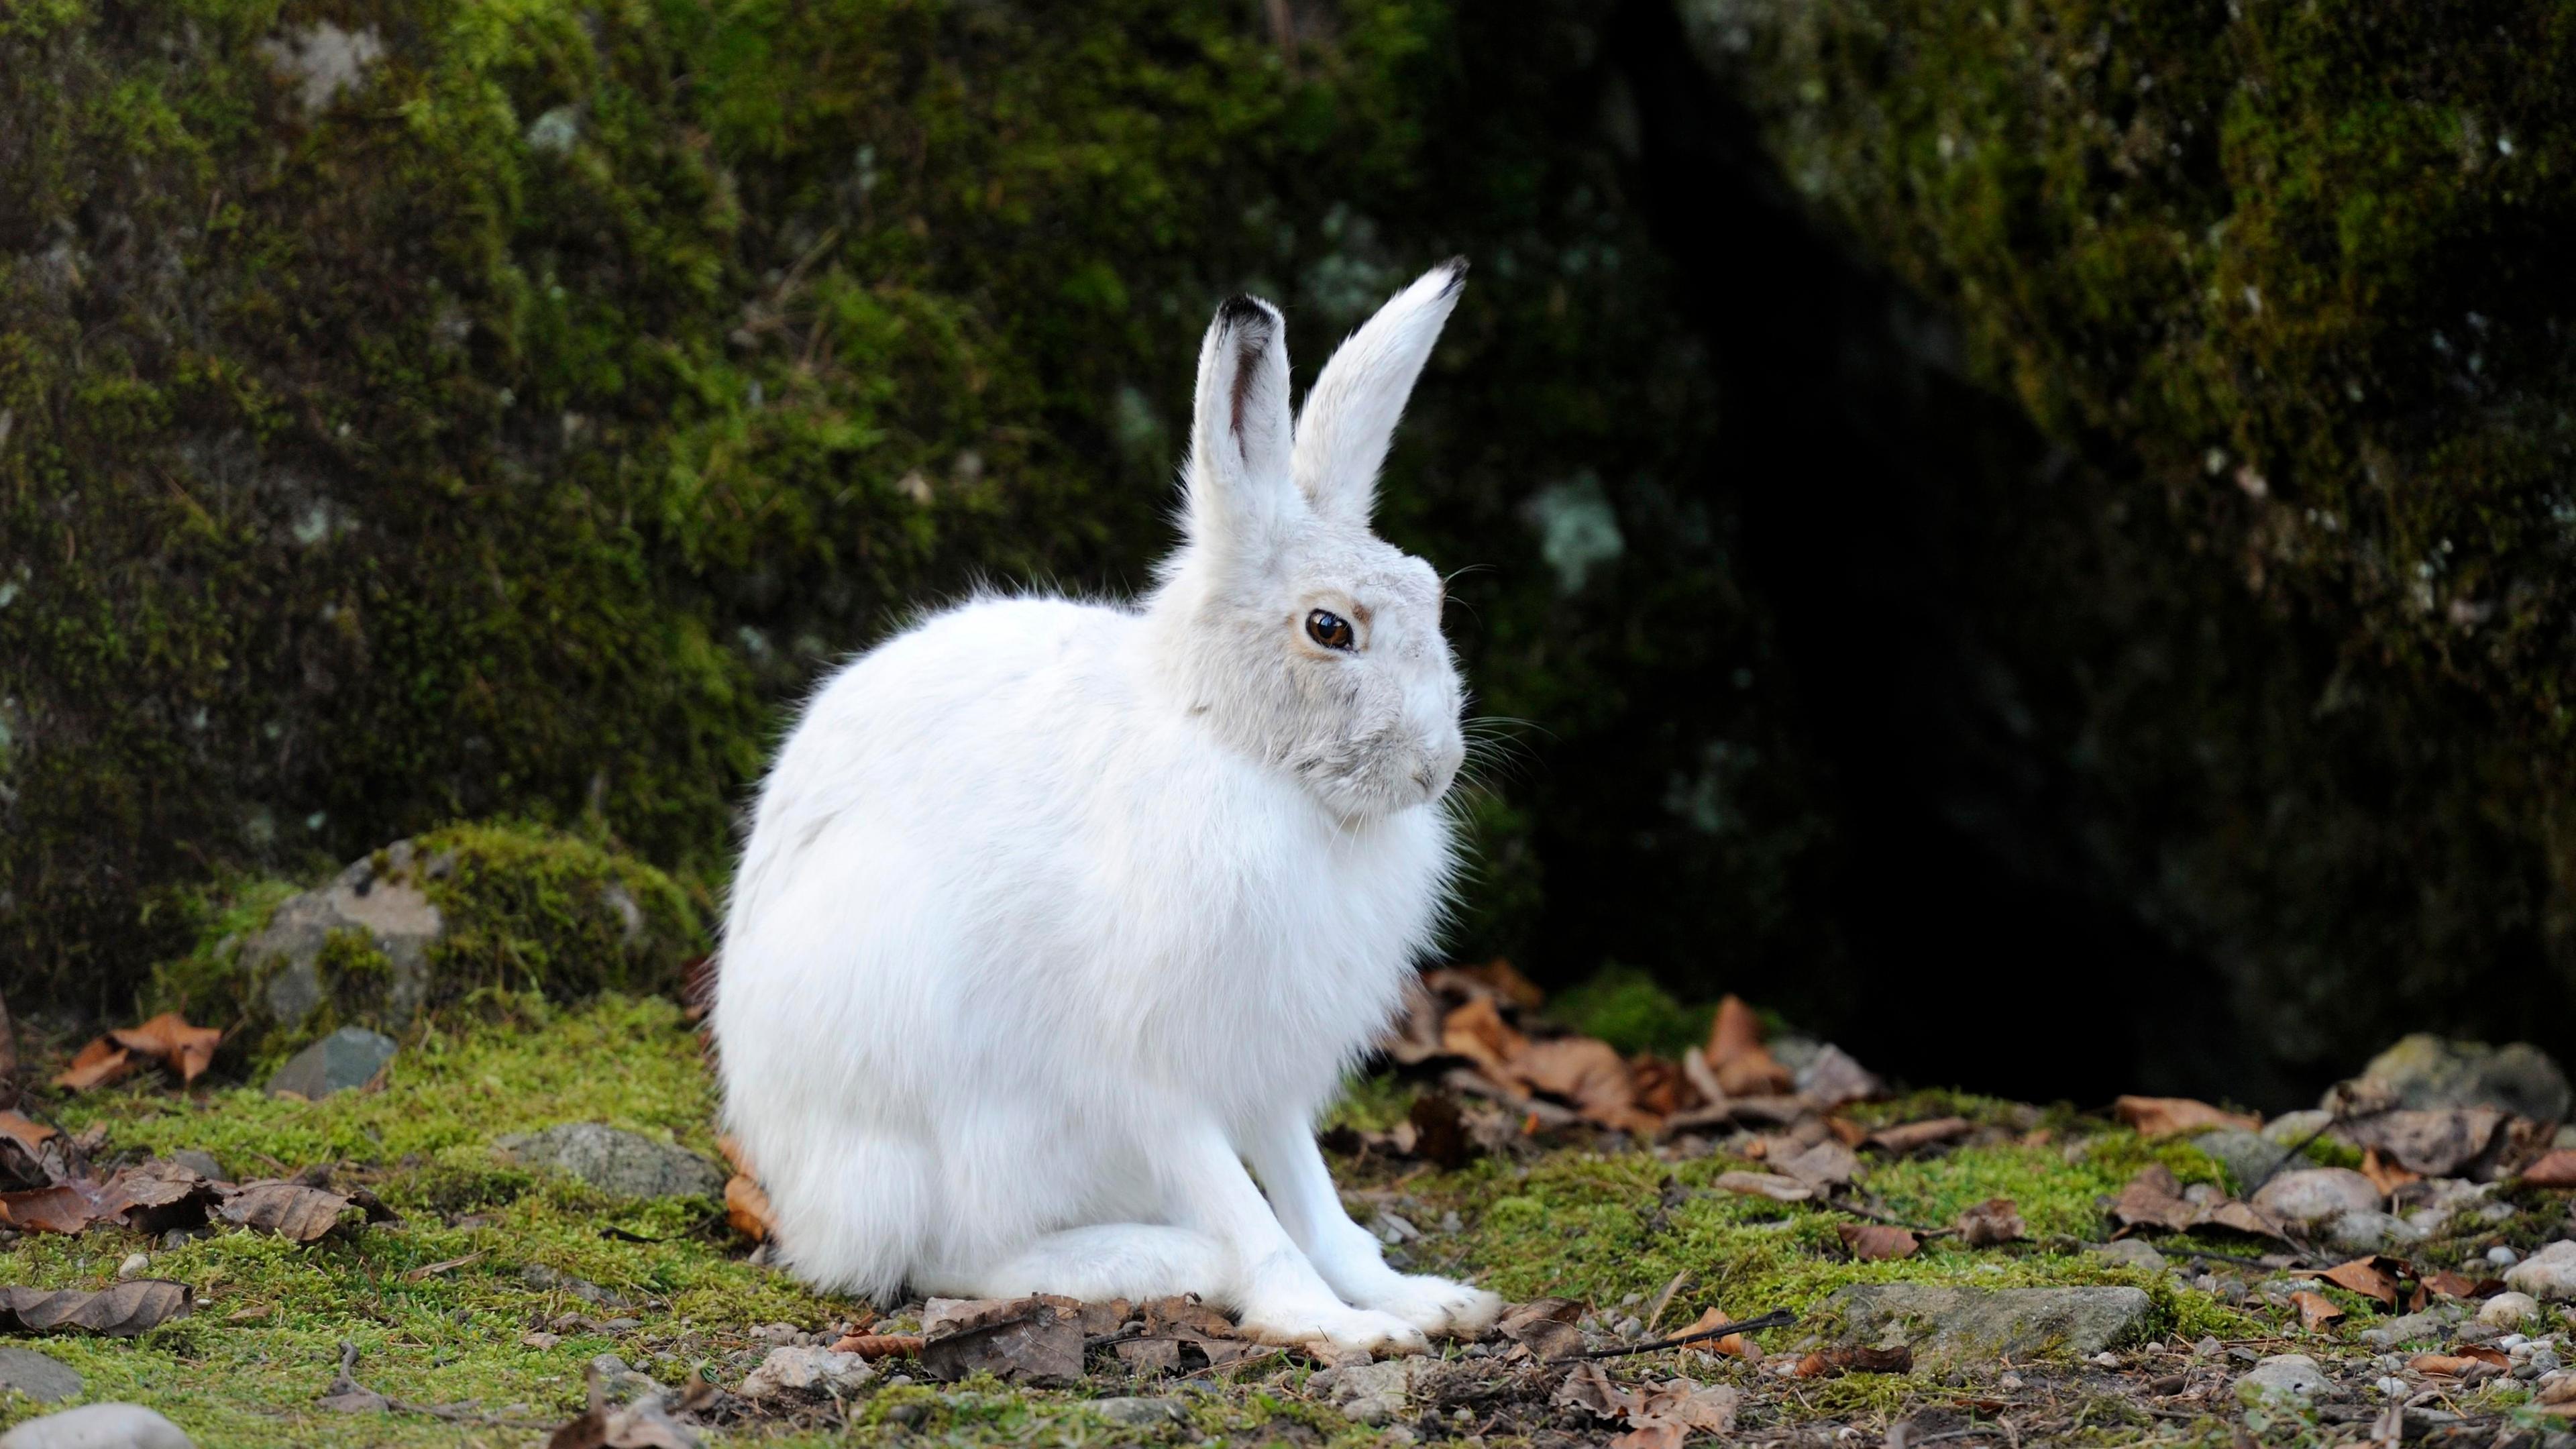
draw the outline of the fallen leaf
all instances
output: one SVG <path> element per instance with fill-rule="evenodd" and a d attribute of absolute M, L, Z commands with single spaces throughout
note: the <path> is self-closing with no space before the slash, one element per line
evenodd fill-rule
<path fill-rule="evenodd" d="M 1890 1127 L 1873 1132 L 1865 1139 L 1868 1144 L 1893 1154 L 1901 1154 L 1964 1136 L 1974 1129 L 1972 1124 L 1960 1117 L 1944 1117 Z"/>
<path fill-rule="evenodd" d="M 0 1223 L 20 1230 L 75 1235 L 82 1232 L 99 1217 L 93 1199 L 77 1185 L 67 1183 L 21 1192 L 0 1193 Z"/>
<path fill-rule="evenodd" d="M 330 1233 L 338 1224 L 341 1213 L 354 1204 L 349 1195 L 292 1182 L 271 1180 L 246 1184 L 227 1195 L 216 1209 L 216 1215 L 236 1225 L 273 1234 L 306 1245 Z"/>
<path fill-rule="evenodd" d="M 1545 1004 L 1545 992 L 1520 973 L 1508 959 L 1498 957 L 1480 966 L 1450 967 L 1435 974 L 1446 984 L 1451 981 L 1461 981 L 1479 988 L 1522 1010 L 1536 1010 Z"/>
<path fill-rule="evenodd" d="M 1503 1337 L 1523 1346 L 1536 1360 L 1549 1361 L 1585 1351 L 1585 1346 L 1575 1322 L 1582 1315 L 1583 1305 L 1578 1301 L 1550 1298 L 1509 1306 L 1494 1326 Z"/>
<path fill-rule="evenodd" d="M 1717 1189 L 1753 1196 L 1761 1196 L 1784 1202 L 1797 1202 L 1809 1200 L 1815 1196 L 1815 1189 L 1786 1176 L 1731 1170 L 1721 1174 L 1713 1184 Z"/>
<path fill-rule="evenodd" d="M 1825 1125 L 1833 1137 L 1847 1147 L 1856 1149 L 1865 1143 L 1869 1134 L 1868 1127 L 1844 1117 L 1836 1116 L 1825 1119 Z"/>
<path fill-rule="evenodd" d="M 1552 1397 L 1556 1405 L 1581 1409 L 1602 1420 L 1617 1421 L 1625 1418 L 1630 1400 L 1624 1390 L 1609 1378 L 1599 1363 L 1586 1361 L 1571 1369 Z"/>
<path fill-rule="evenodd" d="M 1792 1074 L 1764 1047 L 1758 1016 L 1739 997 L 1729 994 L 1720 1001 L 1706 1051 L 1706 1060 L 1723 1094 L 1729 1097 L 1786 1093 L 1793 1084 Z"/>
<path fill-rule="evenodd" d="M 1726 1434 L 1732 1431 L 1742 1395 L 1730 1385 L 1700 1385 L 1678 1377 L 1629 1395 L 1626 1416 L 1631 1431 L 1610 1441 L 1610 1449 L 1676 1449 L 1695 1434 Z"/>
<path fill-rule="evenodd" d="M 2134 1176 L 2111 1206 L 2114 1219 L 2125 1227 L 2150 1226 L 2181 1232 L 2197 1227 L 2220 1227 L 2250 1235 L 2283 1238 L 2282 1227 L 2258 1209 L 2230 1198 L 2201 1204 L 2185 1197 L 2177 1179 L 2163 1164 L 2151 1163 Z"/>
<path fill-rule="evenodd" d="M 1729 1334 L 1712 1340 L 1706 1340 L 1694 1345 L 1708 1352 L 1757 1361 L 1761 1354 L 1739 1334 Z M 1734 1321 L 1721 1308 L 1710 1307 L 1696 1320 L 1675 1332 L 1672 1337 L 1676 1339 L 1689 1339 L 1725 1326 Z"/>
<path fill-rule="evenodd" d="M 2522 1185 L 2552 1189 L 2576 1189 L 2576 1149 L 2557 1149 L 2549 1152 L 2523 1170 L 2518 1179 Z"/>
<path fill-rule="evenodd" d="M 1914 1355 L 1909 1347 L 1880 1348 L 1847 1346 L 1830 1348 L 1808 1354 L 1800 1360 L 1794 1371 L 1798 1378 L 1812 1378 L 1836 1376 L 1847 1373 L 1911 1373 Z"/>
<path fill-rule="evenodd" d="M 924 1341 L 917 1354 L 928 1373 L 952 1383 L 980 1371 L 1023 1386 L 1062 1387 L 1081 1378 L 1084 1338 L 1076 1304 L 1041 1296 L 1007 1300 L 934 1300 L 923 1313 Z"/>
<path fill-rule="evenodd" d="M 919 1354 L 924 1339 L 916 1335 L 874 1334 L 847 1334 L 830 1345 L 832 1351 L 855 1354 L 869 1360 Z"/>
<path fill-rule="evenodd" d="M 481 1260 L 489 1254 L 490 1249 L 482 1249 L 462 1256 L 438 1261 L 408 1270 L 402 1275 L 405 1281 L 420 1282 Z"/>
<path fill-rule="evenodd" d="M 703 1441 L 695 1429 L 670 1417 L 664 1393 L 650 1392 L 625 1405 L 609 1406 L 598 1366 L 589 1368 L 589 1405 L 583 1414 L 555 1430 L 545 1442 L 545 1449 L 698 1449 Z"/>
<path fill-rule="evenodd" d="M 194 1310 L 194 1289 L 189 1285 L 171 1280 L 138 1278 L 93 1292 L 15 1287 L 0 1288 L 0 1328 L 36 1334 L 70 1328 L 119 1337 L 132 1337 L 171 1319 L 186 1317 Z"/>
<path fill-rule="evenodd" d="M 15 1111 L 0 1111 L 0 1139 L 4 1139 L 34 1158 L 45 1143 L 59 1135 L 56 1129 L 34 1121 Z"/>
<path fill-rule="evenodd" d="M 738 1172 L 727 1180 L 724 1197 L 728 1222 L 739 1232 L 755 1241 L 764 1240 L 771 1235 L 773 1224 L 770 1205 L 764 1190 L 754 1178 Z"/>
<path fill-rule="evenodd" d="M 1804 1069 L 1805 1081 L 1799 1091 L 1820 1108 L 1829 1109 L 1852 1102 L 1877 1099 L 1888 1094 L 1884 1083 L 1838 1046 L 1827 1043 Z"/>
<path fill-rule="evenodd" d="M 1628 1061 L 1636 1107 L 1660 1119 L 1684 1107 L 1698 1104 L 1699 1094 L 1674 1063 L 1642 1053 Z"/>
<path fill-rule="evenodd" d="M 2310 1290 L 2298 1290 L 2290 1294 L 2290 1300 L 2299 1311 L 2303 1327 L 2314 1332 L 2346 1316 L 2344 1312 L 2323 1295 Z"/>
<path fill-rule="evenodd" d="M 134 1028 L 119 1028 L 108 1034 L 119 1045 L 135 1053 L 160 1060 L 180 1072 L 183 1086 L 192 1083 L 210 1064 L 224 1034 L 218 1029 L 192 1026 L 176 1013 L 164 1012 Z"/>
<path fill-rule="evenodd" d="M 1617 1130 L 1650 1135 L 1660 1124 L 1660 1118 L 1637 1108 L 1633 1076 L 1625 1059 L 1605 1042 L 1589 1037 L 1565 1037 L 1527 1043 L 1506 1065 L 1529 1088 L 1570 1101 L 1584 1118 Z"/>
<path fill-rule="evenodd" d="M 2400 1188 L 2423 1180 L 2420 1174 L 2411 1172 L 2387 1159 L 2376 1146 L 2366 1149 L 2359 1170 L 2383 1196 L 2391 1195 Z"/>
<path fill-rule="evenodd" d="M 1695 1045 L 1685 1049 L 1681 1062 L 1682 1074 L 1705 1104 L 1722 1104 L 1727 1096 L 1701 1048 Z"/>
<path fill-rule="evenodd" d="M 1877 1261 L 1909 1258 L 1919 1250 L 1921 1239 L 1915 1232 L 1906 1228 L 1876 1223 L 1841 1223 L 1836 1226 L 1837 1234 L 1856 1261 Z"/>
<path fill-rule="evenodd" d="M 2551 1377 L 2539 1386 L 2535 1399 L 2542 1405 L 2559 1405 L 2576 1403 L 2576 1374 L 2566 1374 L 2562 1373 Z"/>
<path fill-rule="evenodd" d="M 2417 1355 L 2409 1360 L 2409 1368 L 2429 1376 L 2458 1377 L 2468 1375 L 2481 1368 L 2510 1369 L 2510 1357 L 2503 1352 L 2481 1345 L 2459 1345 L 2448 1353 L 2428 1353 Z"/>
<path fill-rule="evenodd" d="M 2422 1286 L 2438 1296 L 2456 1299 L 2470 1299 L 2490 1297 L 2503 1291 L 2505 1286 L 2500 1278 L 2472 1279 L 2455 1271 L 2443 1270 L 2422 1279 Z"/>
<path fill-rule="evenodd" d="M 2158 1138 L 2223 1128 L 2257 1131 L 2263 1125 L 2258 1117 L 2228 1112 L 2195 1099 L 2134 1096 L 2121 1096 L 2114 1101 L 2114 1113 L 2124 1123 L 2144 1137 Z"/>
<path fill-rule="evenodd" d="M 2404 1265 L 2381 1255 L 2354 1260 L 2320 1271 L 2316 1276 L 2386 1305 L 2395 1306 L 2398 1295 L 2398 1278 L 2404 1274 Z"/>
<path fill-rule="evenodd" d="M 738 1140 L 729 1133 L 718 1136 L 717 1143 L 720 1153 L 734 1173 L 749 1176 L 757 1176 Z"/>
<path fill-rule="evenodd" d="M 139 1231 L 156 1234 L 175 1228 L 202 1226 L 211 1207 L 220 1200 L 221 1190 L 193 1169 L 168 1160 L 156 1159 L 121 1170 L 98 1194 L 94 1209 L 99 1220 L 115 1219 Z"/>
<path fill-rule="evenodd" d="M 100 1037 L 85 1045 L 65 1070 L 53 1078 L 54 1084 L 74 1092 L 87 1090 L 112 1082 L 131 1069 L 131 1053 L 106 1037 Z"/>
<path fill-rule="evenodd" d="M 2027 1239 L 2026 1226 L 2013 1199 L 1998 1196 L 1972 1206 L 1960 1212 L 1954 1224 L 1964 1245 L 1971 1247 L 1983 1247 Z"/>
<path fill-rule="evenodd" d="M 1491 997 L 1479 995 L 1450 1011 L 1443 1019 L 1441 1037 L 1443 1050 L 1451 1055 L 1465 1058 L 1491 1077 L 1508 1082 L 1517 1076 L 1509 1064 L 1528 1048 L 1529 1039 L 1503 1021 Z"/>
<path fill-rule="evenodd" d="M 1829 1138 L 1771 1163 L 1778 1171 L 1820 1191 L 1849 1184 L 1862 1172 L 1862 1165 L 1851 1149 Z"/>

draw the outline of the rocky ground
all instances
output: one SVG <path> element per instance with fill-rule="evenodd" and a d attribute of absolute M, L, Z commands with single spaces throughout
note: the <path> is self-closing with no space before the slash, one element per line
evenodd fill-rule
<path fill-rule="evenodd" d="M 200 1444 L 1195 1443 L 2029 1443 L 2573 1445 L 2576 1244 L 2558 1128 L 2492 1102 L 2565 1115 L 2565 1087 L 2547 1062 L 2412 1043 L 2320 1112 L 2254 1124 L 2193 1103 L 2129 1099 L 2101 1114 L 1928 1092 L 1873 1099 L 1832 1054 L 1784 1040 L 1761 1050 L 1790 1088 L 1598 1126 L 1573 1097 L 1506 1084 L 1514 1059 L 1440 1054 L 1357 1083 L 1327 1134 L 1350 1207 L 1409 1266 L 1474 1276 L 1517 1304 L 1495 1333 L 1422 1359 L 1343 1364 L 1241 1341 L 1197 1304 L 911 1303 L 889 1311 L 809 1292 L 762 1264 L 755 1202 L 727 1193 L 698 1036 L 683 1010 L 663 999 L 609 996 L 575 1009 L 525 1005 L 469 1023 L 417 1022 L 392 1051 L 346 1032 L 279 1068 L 301 1094 L 184 1079 L 186 1039 L 170 1027 L 128 1033 L 129 1074 L 79 1093 L 41 1084 L 75 1060 L 76 1041 L 39 1042 L 7 1153 L 14 1171 L 52 1169 L 79 1191 L 48 1232 L 33 1189 L 10 1196 L 0 1328 L 14 1330 L 0 1354 L 8 1449 L 61 1444 L 78 1406 L 135 1403 Z M 1531 1042 L 1577 1042 L 1516 1007 L 1493 1016 Z M 1457 990 L 1428 998 L 1441 1025 L 1483 999 Z M 1733 1339 L 1708 1330 L 1769 1313 L 1788 1321 Z M 2452 1153 L 2451 1176 L 2407 1168 Z"/>

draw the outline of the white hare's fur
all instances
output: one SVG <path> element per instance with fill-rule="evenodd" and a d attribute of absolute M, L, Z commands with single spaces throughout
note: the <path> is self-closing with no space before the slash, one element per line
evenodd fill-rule
<path fill-rule="evenodd" d="M 1465 267 L 1452 262 L 1400 293 L 1334 355 L 1293 421 L 1281 321 L 1267 304 L 1239 297 L 1220 310 L 1203 345 L 1186 486 L 1186 541 L 1133 608 L 1040 597 L 982 599 L 933 617 L 850 664 L 815 696 L 766 779 L 729 906 L 714 1013 L 727 1122 L 765 1182 L 784 1259 L 813 1284 L 886 1298 L 905 1289 L 977 1297 L 1048 1291 L 1092 1298 L 1198 1292 L 1270 1339 L 1354 1348 L 1419 1348 L 1427 1332 L 1482 1329 L 1500 1306 L 1491 1293 L 1393 1271 L 1343 1209 L 1311 1134 L 1345 1071 L 1386 1023 L 1433 932 L 1456 861 L 1440 799 L 1461 763 L 1461 686 L 1439 627 L 1441 585 L 1430 569 L 1368 533 L 1374 484 L 1402 407 L 1454 302 Z M 1318 608 L 1349 621 L 1353 648 L 1325 648 L 1307 627 Z"/>

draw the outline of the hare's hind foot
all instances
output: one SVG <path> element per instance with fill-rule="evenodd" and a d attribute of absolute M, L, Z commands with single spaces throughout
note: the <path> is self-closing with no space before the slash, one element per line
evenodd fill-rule
<path fill-rule="evenodd" d="M 1001 1261 L 961 1271 L 932 1269 L 915 1274 L 915 1286 L 926 1293 L 973 1298 L 1011 1298 L 1042 1293 L 1098 1302 L 1119 1298 L 1141 1300 L 1184 1294 L 1216 1298 L 1231 1276 L 1231 1258 L 1212 1237 L 1185 1229 L 1147 1224 L 1105 1224 L 1058 1231 L 1032 1240 Z"/>

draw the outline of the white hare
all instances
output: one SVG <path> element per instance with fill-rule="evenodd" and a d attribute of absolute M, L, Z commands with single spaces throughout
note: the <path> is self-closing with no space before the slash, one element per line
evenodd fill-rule
<path fill-rule="evenodd" d="M 783 1258 L 810 1283 L 887 1298 L 903 1289 L 979 1298 L 1049 1292 L 1092 1299 L 1198 1293 L 1268 1340 L 1348 1349 L 1421 1349 L 1427 1333 L 1482 1330 L 1501 1306 L 1491 1293 L 1386 1267 L 1375 1239 L 1345 1215 L 1311 1130 L 1346 1070 L 1389 1019 L 1440 915 L 1455 863 L 1451 828 L 1438 803 L 1462 762 L 1461 683 L 1440 630 L 1441 580 L 1369 531 L 1375 485 L 1395 424 L 1464 280 L 1459 260 L 1413 282 L 1336 351 L 1293 422 L 1280 314 L 1248 296 L 1224 303 L 1202 343 L 1186 484 L 1186 538 L 1140 606 L 991 597 L 939 614 L 851 663 L 813 698 L 764 785 L 730 903 L 713 1013 L 728 1124 L 765 1182 Z"/>

